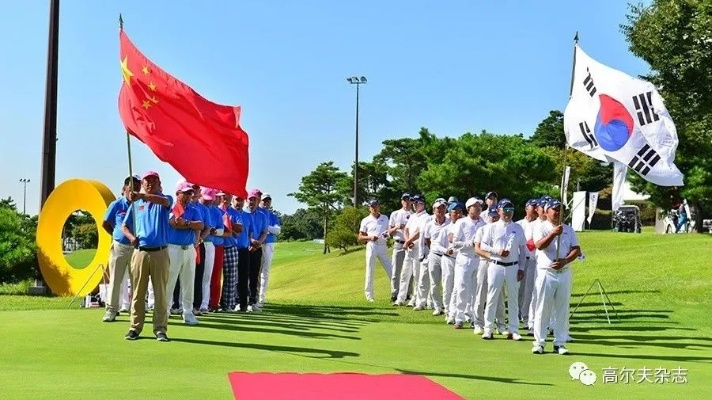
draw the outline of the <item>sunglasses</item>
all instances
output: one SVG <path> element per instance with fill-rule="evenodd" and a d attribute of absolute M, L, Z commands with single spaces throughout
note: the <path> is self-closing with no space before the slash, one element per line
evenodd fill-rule
<path fill-rule="evenodd" d="M 515 209 L 511 207 L 505 207 L 507 208 L 503 208 L 503 211 L 508 214 L 513 214 Z"/>

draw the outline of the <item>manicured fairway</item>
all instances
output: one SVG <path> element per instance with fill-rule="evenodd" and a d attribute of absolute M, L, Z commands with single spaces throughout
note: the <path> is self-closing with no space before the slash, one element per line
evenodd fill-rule
<path fill-rule="evenodd" d="M 366 303 L 363 298 L 363 251 L 322 256 L 320 245 L 308 243 L 280 243 L 277 249 L 267 306 L 263 312 L 250 314 L 213 314 L 201 318 L 201 325 L 189 328 L 173 317 L 169 329 L 170 343 L 157 343 L 147 329 L 143 339 L 133 343 L 122 339 L 128 327 L 125 314 L 115 323 L 101 323 L 102 309 L 66 309 L 69 299 L 0 296 L 0 324 L 3 328 L 3 344 L 0 348 L 0 399 L 72 399 L 97 396 L 101 398 L 232 399 L 227 373 L 233 371 L 407 373 L 423 375 L 468 399 L 489 398 L 524 399 L 599 399 L 603 398 L 648 399 L 706 399 L 712 379 L 712 319 L 707 317 L 712 289 L 708 260 L 712 237 L 704 235 L 617 234 L 606 232 L 579 233 L 588 260 L 575 264 L 574 306 L 595 279 L 600 279 L 620 317 L 612 313 L 612 325 L 608 325 L 597 289 L 587 297 L 571 321 L 571 335 L 577 340 L 569 345 L 572 356 L 531 355 L 529 338 L 521 342 L 480 340 L 469 329 L 457 331 L 428 312 L 392 307 L 387 300 L 387 281 L 381 269 L 377 275 L 376 304 Z M 568 368 L 574 361 L 582 361 L 599 377 L 592 387 L 570 378 Z M 656 381 L 655 369 L 664 368 L 688 383 L 639 383 L 643 368 L 651 369 L 649 380 Z M 603 383 L 604 368 L 617 368 L 619 383 Z M 622 368 L 635 370 L 629 384 L 621 381 Z"/>

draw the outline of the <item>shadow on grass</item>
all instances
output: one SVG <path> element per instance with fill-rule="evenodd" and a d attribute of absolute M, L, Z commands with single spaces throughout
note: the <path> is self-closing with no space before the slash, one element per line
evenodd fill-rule
<path fill-rule="evenodd" d="M 269 334 L 279 334 L 296 336 L 319 339 L 338 339 L 361 340 L 361 337 L 326 333 L 310 332 L 303 329 L 287 328 L 281 329 L 264 327 L 270 322 L 264 320 L 260 321 L 254 319 L 250 321 L 244 320 L 239 320 L 235 319 L 229 323 L 204 323 L 196 326 L 196 328 L 201 328 L 227 330 L 242 332 L 253 332 Z"/>
<path fill-rule="evenodd" d="M 575 339 L 575 343 L 582 343 L 609 346 L 613 348 L 634 348 L 655 347 L 673 349 L 698 350 L 707 351 L 712 348 L 712 344 L 700 343 L 696 343 L 697 339 L 693 337 L 671 336 L 657 336 L 653 337 L 635 336 L 611 336 L 589 335 L 576 335 Z M 712 340 L 707 338 L 700 338 L 703 340 Z"/>
<path fill-rule="evenodd" d="M 248 324 L 253 325 L 255 320 L 262 324 L 268 324 L 273 327 L 289 329 L 309 330 L 318 329 L 328 330 L 337 332 L 348 333 L 353 333 L 358 332 L 358 328 L 350 326 L 346 324 L 330 323 L 324 321 L 312 320 L 305 318 L 298 318 L 287 316 L 271 314 L 262 314 L 258 316 L 251 315 L 246 318 L 241 318 L 237 316 L 221 314 L 212 314 L 200 320 L 210 323 L 214 322 L 226 324 Z"/>
<path fill-rule="evenodd" d="M 337 359 L 349 357 L 359 357 L 359 353 L 322 349 L 262 344 L 249 343 L 225 342 L 198 339 L 174 338 L 170 341 L 175 342 L 202 345 L 220 346 L 245 349 L 269 351 L 274 352 L 278 352 L 311 358 L 322 359 Z"/>
<path fill-rule="evenodd" d="M 392 311 L 388 311 L 367 306 L 325 306 L 292 304 L 269 304 L 264 308 L 265 312 L 304 317 L 337 321 L 355 321 L 378 322 L 382 321 L 390 317 L 396 318 L 401 315 Z"/>
<path fill-rule="evenodd" d="M 617 291 L 605 291 L 609 296 L 613 295 L 622 294 L 628 294 L 651 293 L 660 293 L 660 290 L 619 290 Z M 595 286 L 588 294 L 588 296 L 600 296 L 600 294 L 597 287 Z M 572 293 L 571 296 L 572 298 L 576 297 L 576 298 L 584 296 L 585 292 L 579 293 Z"/>
<path fill-rule="evenodd" d="M 572 357 L 584 356 L 608 358 L 635 359 L 657 361 L 666 361 L 689 362 L 712 363 L 712 357 L 680 355 L 678 356 L 650 355 L 644 354 L 631 354 L 627 353 L 623 354 L 608 354 L 601 352 L 592 353 L 574 352 Z M 618 347 L 617 345 L 614 349 Z"/>
<path fill-rule="evenodd" d="M 471 380 L 480 380 L 512 384 L 536 385 L 539 386 L 553 386 L 552 384 L 546 383 L 542 383 L 528 382 L 513 378 L 494 376 L 476 375 L 468 374 L 446 373 L 419 371 L 415 371 L 399 369 L 395 369 L 400 373 L 410 375 L 415 375 L 439 377 L 444 377 L 457 378 Z"/>

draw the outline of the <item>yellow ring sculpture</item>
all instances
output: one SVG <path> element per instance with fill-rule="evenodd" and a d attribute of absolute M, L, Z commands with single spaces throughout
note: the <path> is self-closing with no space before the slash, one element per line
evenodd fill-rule
<path fill-rule="evenodd" d="M 96 289 L 102 278 L 104 272 L 97 270 L 98 265 L 108 263 L 112 237 L 102 227 L 103 216 L 110 203 L 116 198 L 109 188 L 100 182 L 92 180 L 74 179 L 64 182 L 54 189 L 46 201 L 39 215 L 36 240 L 38 247 L 37 251 L 38 261 L 43 278 L 54 294 L 64 296 L 83 296 Z M 71 266 L 64 257 L 62 243 L 62 230 L 67 219 L 75 210 L 84 210 L 90 212 L 96 222 L 98 233 L 98 246 L 95 256 L 89 265 L 81 270 Z"/>

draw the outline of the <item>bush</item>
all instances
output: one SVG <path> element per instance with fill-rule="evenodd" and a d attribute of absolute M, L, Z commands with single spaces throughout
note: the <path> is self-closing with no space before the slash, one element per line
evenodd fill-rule
<path fill-rule="evenodd" d="M 0 283 L 15 283 L 24 280 L 37 277 L 38 271 L 35 241 L 35 229 L 31 229 L 27 221 L 30 219 L 18 213 L 13 209 L 5 207 L 0 207 Z"/>
<path fill-rule="evenodd" d="M 345 252 L 350 248 L 358 244 L 358 232 L 361 220 L 368 215 L 368 210 L 364 208 L 355 208 L 351 206 L 345 208 L 337 215 L 335 224 L 332 229 L 327 233 L 326 242 L 327 246 L 338 248 Z"/>

